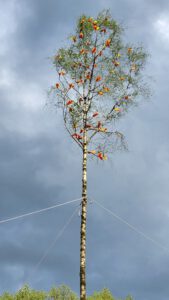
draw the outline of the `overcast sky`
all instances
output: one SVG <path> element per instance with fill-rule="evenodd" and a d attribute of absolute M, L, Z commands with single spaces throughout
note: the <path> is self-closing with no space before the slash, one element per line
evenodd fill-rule
<path fill-rule="evenodd" d="M 47 100 L 46 92 L 55 81 L 56 75 L 49 59 L 58 48 L 65 45 L 65 38 L 74 30 L 77 17 L 84 13 L 94 16 L 103 9 L 110 8 L 113 18 L 126 26 L 125 39 L 134 43 L 142 43 L 151 56 L 145 73 L 153 78 L 151 85 L 153 96 L 148 102 L 142 99 L 142 103 L 127 114 L 117 125 L 124 133 L 128 142 L 129 153 L 116 153 L 105 164 L 89 162 L 89 195 L 169 250 L 169 117 L 169 86 L 168 82 L 169 72 L 169 2 L 165 0 L 111 0 L 84 1 L 78 0 L 0 0 L 0 220 L 81 197 L 81 152 L 69 139 L 64 130 L 61 120 L 52 107 L 45 105 Z M 121 298 L 131 293 L 136 300 L 169 300 L 169 253 L 121 223 L 95 204 L 90 204 L 88 208 L 87 245 L 87 286 L 88 294 L 107 286 L 114 295 Z M 58 233 L 68 220 L 77 206 L 76 202 L 47 212 L 0 225 L 0 293 L 6 290 L 14 292 L 26 282 L 32 287 L 47 290 L 53 285 L 68 284 L 74 291 L 79 292 L 79 229 L 80 219 L 77 213 L 68 227 L 39 267 L 35 267 Z"/>

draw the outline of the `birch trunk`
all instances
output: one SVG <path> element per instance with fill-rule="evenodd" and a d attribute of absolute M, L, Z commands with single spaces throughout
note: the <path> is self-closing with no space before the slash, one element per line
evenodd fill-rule
<path fill-rule="evenodd" d="M 85 119 L 85 115 L 84 117 L 84 124 L 83 143 L 83 151 L 82 170 L 82 199 L 81 218 L 81 222 L 80 241 L 80 300 L 86 300 L 86 226 L 87 206 L 87 133 L 85 127 L 86 124 Z"/>

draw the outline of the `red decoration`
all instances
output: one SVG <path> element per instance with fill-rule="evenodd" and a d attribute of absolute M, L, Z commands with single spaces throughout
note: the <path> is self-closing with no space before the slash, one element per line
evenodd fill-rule
<path fill-rule="evenodd" d="M 80 32 L 79 37 L 81 40 L 84 36 L 83 32 Z"/>
<path fill-rule="evenodd" d="M 93 117 L 95 117 L 99 115 L 98 111 L 97 113 L 96 111 L 94 114 L 93 112 Z"/>
<path fill-rule="evenodd" d="M 73 104 L 75 102 L 72 100 L 68 100 L 66 103 L 67 106 Z"/>

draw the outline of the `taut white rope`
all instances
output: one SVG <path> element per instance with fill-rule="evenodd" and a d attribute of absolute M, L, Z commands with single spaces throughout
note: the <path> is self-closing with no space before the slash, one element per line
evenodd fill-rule
<path fill-rule="evenodd" d="M 0 224 L 9 222 L 10 221 L 17 220 L 17 219 L 29 216 L 43 212 L 59 207 L 75 202 L 76 202 L 82 199 L 83 198 L 80 198 L 76 199 L 62 203 L 58 204 L 45 208 L 38 210 L 28 213 L 23 214 L 15 217 L 7 218 L 9 219 L 0 220 Z"/>
<path fill-rule="evenodd" d="M 92 198 L 93 202 L 94 202 L 100 207 L 106 211 L 121 222 L 126 225 L 140 235 L 150 241 L 157 246 L 166 251 L 169 252 L 169 249 L 158 242 L 146 234 L 141 231 L 137 228 L 131 224 L 129 223 L 121 217 L 119 216 L 109 209 L 105 207 L 97 201 L 93 199 Z"/>
<path fill-rule="evenodd" d="M 32 276 L 37 270 L 42 263 L 45 259 L 50 251 L 54 246 L 58 239 L 62 236 L 64 232 L 71 222 L 77 211 L 78 211 L 79 207 L 76 207 L 76 208 L 73 212 L 69 219 L 68 220 L 58 233 L 54 240 L 53 239 L 49 246 L 46 250 L 45 252 L 37 263 L 34 267 L 32 271 L 27 280 L 28 282 L 29 278 L 32 278 Z"/>

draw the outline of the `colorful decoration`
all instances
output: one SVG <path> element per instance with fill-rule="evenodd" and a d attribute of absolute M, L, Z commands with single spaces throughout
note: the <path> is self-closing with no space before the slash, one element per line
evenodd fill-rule
<path fill-rule="evenodd" d="M 95 82 L 98 82 L 102 80 L 101 76 L 97 76 L 95 80 L 97 81 Z"/>
<path fill-rule="evenodd" d="M 107 87 L 105 87 L 103 88 L 104 92 L 109 92 L 111 90 Z"/>
<path fill-rule="evenodd" d="M 107 128 L 101 127 L 99 129 L 100 132 L 107 132 Z"/>
<path fill-rule="evenodd" d="M 72 83 L 69 84 L 69 89 L 74 88 L 74 84 Z"/>
<path fill-rule="evenodd" d="M 107 160 L 107 156 L 102 153 L 103 152 L 98 152 L 97 157 L 101 160 Z"/>
<path fill-rule="evenodd" d="M 74 101 L 72 100 L 68 100 L 66 103 L 67 107 L 68 106 L 74 103 Z"/>
<path fill-rule="evenodd" d="M 110 47 L 111 41 L 111 39 L 107 39 L 109 40 L 106 40 L 105 45 L 106 47 Z"/>
<path fill-rule="evenodd" d="M 59 83 L 55 83 L 57 84 L 55 85 L 58 90 L 60 88 L 60 84 Z"/>
<path fill-rule="evenodd" d="M 90 80 L 91 76 L 91 73 L 89 71 L 86 76 L 86 79 Z"/>
<path fill-rule="evenodd" d="M 97 25 L 93 25 L 93 29 L 96 31 L 100 29 L 101 28 Z"/>
<path fill-rule="evenodd" d="M 85 54 L 86 52 L 86 51 L 83 47 L 80 51 L 80 54 Z"/>
<path fill-rule="evenodd" d="M 72 36 L 71 38 L 74 43 L 77 41 L 77 37 L 76 36 Z"/>
<path fill-rule="evenodd" d="M 88 151 L 88 153 L 92 154 L 96 154 L 96 150 L 92 150 Z"/>
<path fill-rule="evenodd" d="M 102 91 L 98 91 L 98 95 L 102 96 L 104 93 Z"/>
<path fill-rule="evenodd" d="M 83 84 L 84 83 L 83 79 L 79 79 L 75 81 L 77 82 L 75 83 L 79 84 Z"/>
<path fill-rule="evenodd" d="M 116 107 L 115 106 L 114 111 L 119 112 L 121 111 L 120 108 Z"/>
<path fill-rule="evenodd" d="M 127 50 L 128 54 L 131 54 L 133 50 L 130 46 Z"/>
<path fill-rule="evenodd" d="M 79 37 L 81 39 L 83 39 L 84 35 L 83 32 L 80 32 Z"/>
<path fill-rule="evenodd" d="M 94 47 L 93 46 L 92 51 L 93 54 L 96 53 L 96 47 Z"/>
<path fill-rule="evenodd" d="M 92 117 L 95 117 L 99 115 L 99 114 L 100 113 L 96 112 L 94 113 L 93 113 Z"/>
<path fill-rule="evenodd" d="M 76 133 L 75 133 L 71 135 L 73 136 L 71 137 L 73 137 L 79 140 L 84 138 L 80 135 Z"/>
<path fill-rule="evenodd" d="M 91 128 L 93 126 L 90 124 L 86 124 L 85 128 L 86 127 L 87 128 Z"/>
<path fill-rule="evenodd" d="M 102 152 L 98 152 L 97 157 L 101 160 L 103 160 L 103 156 Z"/>
<path fill-rule="evenodd" d="M 99 120 L 97 126 L 99 129 L 102 125 L 102 124 Z"/>

